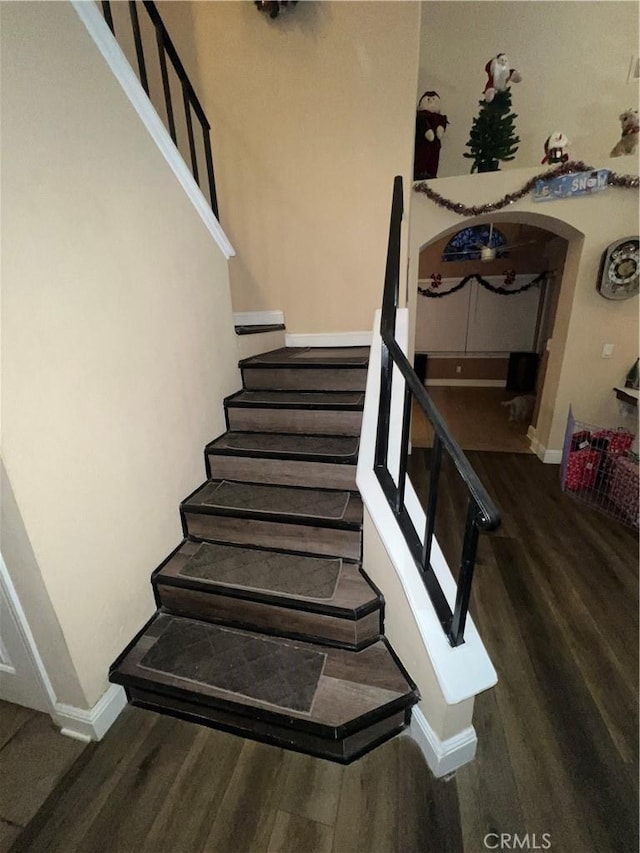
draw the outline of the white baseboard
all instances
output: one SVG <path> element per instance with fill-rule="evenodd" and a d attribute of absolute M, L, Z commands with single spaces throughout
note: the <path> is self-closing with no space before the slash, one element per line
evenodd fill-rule
<path fill-rule="evenodd" d="M 319 333 L 297 334 L 287 334 L 285 339 L 287 347 L 339 347 L 362 346 L 370 346 L 372 341 L 372 331 L 355 331 L 353 332 Z"/>
<path fill-rule="evenodd" d="M 271 325 L 284 325 L 284 315 L 282 311 L 258 311 L 254 312 L 234 312 L 233 315 L 234 326 Z"/>
<path fill-rule="evenodd" d="M 86 742 L 101 740 L 127 704 L 126 694 L 123 688 L 117 685 L 111 685 L 94 706 L 87 710 L 74 707 L 57 702 L 54 707 L 53 716 L 55 721 L 61 728 L 61 733 L 72 738 Z"/>
<path fill-rule="evenodd" d="M 471 360 L 482 359 L 497 359 L 508 360 L 509 356 L 509 352 L 490 352 L 440 351 L 416 350 L 416 354 L 423 354 L 428 356 L 429 360 L 463 360 L 467 359 Z"/>
<path fill-rule="evenodd" d="M 177 148 L 137 77 L 95 3 L 84 0 L 72 0 L 72 5 L 143 123 L 210 233 L 227 260 L 236 254 L 233 248 L 196 181 Z"/>
<path fill-rule="evenodd" d="M 535 431 L 530 426 L 527 436 L 530 441 L 530 445 L 531 449 L 542 462 L 546 464 L 560 464 L 562 460 L 563 451 L 555 449 L 548 449 L 538 441 L 535 435 Z"/>
<path fill-rule="evenodd" d="M 426 386 L 443 386 L 466 387 L 485 387 L 506 388 L 506 380 L 476 379 L 434 379 L 426 379 Z"/>
<path fill-rule="evenodd" d="M 430 769 L 437 778 L 446 776 L 472 760 L 475 756 L 477 744 L 477 736 L 473 726 L 469 726 L 457 734 L 445 740 L 441 740 L 431 727 L 420 708 L 414 707 L 409 732 L 410 736 L 415 740 L 423 753 Z"/>

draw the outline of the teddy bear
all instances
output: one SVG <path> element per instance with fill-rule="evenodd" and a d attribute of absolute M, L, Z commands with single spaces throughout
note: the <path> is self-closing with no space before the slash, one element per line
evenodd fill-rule
<path fill-rule="evenodd" d="M 503 53 L 499 53 L 485 65 L 485 71 L 488 77 L 483 94 L 484 99 L 488 104 L 493 100 L 497 92 L 505 91 L 510 83 L 519 83 L 522 79 L 521 74 L 517 69 L 509 68 L 509 61 L 507 55 Z"/>
<path fill-rule="evenodd" d="M 619 116 L 622 131 L 621 138 L 610 152 L 610 157 L 616 157 L 628 154 L 633 154 L 637 151 L 639 128 L 639 113 L 637 109 L 628 109 Z"/>
<path fill-rule="evenodd" d="M 414 167 L 414 180 L 420 180 L 436 178 L 438 169 L 441 144 L 446 128 L 449 123 L 447 116 L 441 114 L 440 97 L 437 92 L 431 90 L 425 92 L 420 99 L 416 116 L 415 150 Z"/>

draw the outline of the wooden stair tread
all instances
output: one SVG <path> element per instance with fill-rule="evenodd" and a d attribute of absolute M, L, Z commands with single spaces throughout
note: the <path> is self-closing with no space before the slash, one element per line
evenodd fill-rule
<path fill-rule="evenodd" d="M 357 367 L 366 368 L 369 360 L 369 347 L 316 348 L 306 347 L 286 347 L 271 352 L 245 359 L 240 362 L 240 367 L 272 367 L 279 366 L 304 368 L 309 367 L 352 368 Z"/>
<path fill-rule="evenodd" d="M 362 411 L 364 404 L 364 393 L 360 391 L 281 391 L 259 390 L 243 390 L 228 398 L 225 402 L 227 408 L 266 408 L 289 409 L 343 411 Z"/>
<path fill-rule="evenodd" d="M 205 543 L 187 540 L 154 575 L 154 582 L 188 586 L 206 592 L 215 591 L 258 600 L 269 600 L 283 607 L 303 607 L 309 611 L 331 614 L 353 619 L 380 607 L 379 597 L 360 572 L 357 564 L 347 562 L 341 558 L 299 554 L 274 549 L 250 548 L 224 543 Z"/>
<path fill-rule="evenodd" d="M 291 434 L 252 432 L 228 431 L 206 446 L 206 453 L 222 453 L 236 455 L 257 455 L 261 457 L 308 460 L 350 464 L 356 464 L 360 438 L 356 436 L 343 436 Z"/>
<path fill-rule="evenodd" d="M 359 529 L 362 521 L 362 500 L 357 492 L 229 481 L 212 479 L 207 481 L 182 503 L 184 512 L 201 512 L 212 514 L 249 516 L 254 519 L 263 519 L 283 522 L 354 529 Z"/>
<path fill-rule="evenodd" d="M 233 710 L 241 716 L 257 715 L 294 729 L 302 723 L 302 729 L 334 739 L 416 702 L 416 688 L 401 670 L 384 642 L 380 641 L 359 652 L 355 652 L 280 638 L 158 612 L 143 632 L 115 663 L 110 673 L 111 681 L 190 699 L 202 705 Z"/>
<path fill-rule="evenodd" d="M 268 332 L 285 330 L 284 324 L 264 324 L 260 325 L 236 325 L 234 328 L 236 335 L 245 335 L 260 334 Z"/>

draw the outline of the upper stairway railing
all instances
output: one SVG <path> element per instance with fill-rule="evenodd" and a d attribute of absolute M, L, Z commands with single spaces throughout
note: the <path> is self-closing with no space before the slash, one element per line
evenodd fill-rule
<path fill-rule="evenodd" d="M 143 6 L 154 29 L 164 105 L 167 129 L 175 145 L 179 149 L 179 142 L 169 68 L 170 64 L 176 76 L 181 93 L 186 138 L 193 177 L 205 196 L 207 185 L 212 212 L 219 219 L 210 136 L 210 125 L 154 2 L 148 0 L 138 3 L 134 0 L 127 0 L 129 15 L 125 25 L 130 28 L 135 48 L 139 79 L 147 95 L 153 101 L 149 78 L 150 45 L 145 45 L 145 32 L 147 28 L 142 26 L 138 12 L 138 6 Z M 120 11 L 126 4 L 118 2 L 113 4 L 107 0 L 102 0 L 101 5 L 105 21 L 117 40 L 128 38 L 130 33 L 116 32 L 112 5 Z M 202 143 L 198 144 L 194 129 L 194 116 L 200 126 Z M 206 186 L 201 175 L 206 172 Z M 160 115 L 159 104 L 154 104 Z M 204 155 L 204 164 L 200 161 Z"/>
<path fill-rule="evenodd" d="M 381 376 L 379 413 L 374 462 L 374 471 L 406 541 L 449 642 L 454 647 L 464 642 L 464 630 L 469 604 L 479 533 L 497 528 L 500 523 L 499 513 L 464 454 L 452 436 L 441 416 L 396 340 L 395 332 L 399 295 L 400 239 L 403 205 L 402 177 L 397 176 L 394 183 L 381 321 Z M 455 604 L 452 611 L 431 565 L 431 554 L 443 452 L 449 455 L 466 489 L 468 504 Z M 430 423 L 434 433 L 424 539 L 420 537 L 405 505 L 405 497 L 412 405 L 414 400 Z M 404 383 L 404 400 L 398 478 L 397 484 L 388 467 L 389 435 L 394 365 Z"/>

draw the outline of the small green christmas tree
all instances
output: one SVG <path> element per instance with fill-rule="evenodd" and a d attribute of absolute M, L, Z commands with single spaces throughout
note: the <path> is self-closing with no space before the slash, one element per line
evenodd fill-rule
<path fill-rule="evenodd" d="M 509 161 L 514 159 L 520 139 L 516 136 L 514 122 L 518 115 L 511 112 L 511 92 L 508 87 L 505 91 L 498 91 L 491 102 L 480 101 L 480 111 L 473 121 L 469 140 L 465 146 L 470 148 L 470 153 L 463 153 L 464 158 L 474 159 L 471 172 L 499 171 L 499 161 Z"/>

